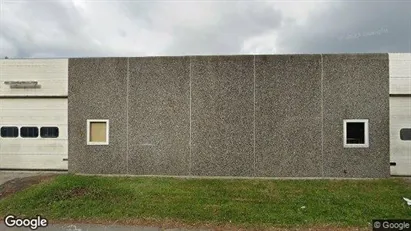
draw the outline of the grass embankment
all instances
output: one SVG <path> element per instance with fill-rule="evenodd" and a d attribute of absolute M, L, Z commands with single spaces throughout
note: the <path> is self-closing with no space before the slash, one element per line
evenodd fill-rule
<path fill-rule="evenodd" d="M 36 185 L 0 200 L 0 215 L 13 214 L 20 216 L 34 216 L 39 214 L 51 220 L 86 220 L 123 221 L 133 219 L 168 219 L 189 223 L 200 223 L 268 226 L 321 226 L 325 225 L 338 226 L 352 226 L 365 227 L 374 218 L 411 218 L 411 206 L 407 206 L 402 197 L 411 198 L 411 184 L 400 179 L 364 180 L 240 180 L 214 179 L 190 179 L 139 177 L 108 177 L 61 175 L 51 181 Z"/>

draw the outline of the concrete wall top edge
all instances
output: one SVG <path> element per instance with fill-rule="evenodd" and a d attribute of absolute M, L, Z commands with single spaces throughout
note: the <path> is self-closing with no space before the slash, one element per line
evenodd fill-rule
<path fill-rule="evenodd" d="M 353 57 L 361 56 L 365 56 L 370 57 L 368 56 L 382 55 L 386 55 L 389 53 L 319 53 L 307 54 L 301 53 L 303 54 L 221 54 L 211 55 L 213 54 L 207 55 L 170 55 L 148 56 L 136 56 L 114 57 L 81 57 L 69 58 L 72 59 L 82 59 L 105 58 L 173 58 L 194 57 L 192 58 L 200 57 L 198 58 L 207 57 L 242 57 L 247 56 L 254 57 L 252 56 L 261 57 L 300 57 L 305 56 L 303 57 L 322 56 L 320 55 L 327 56 L 355 56 Z"/>
<path fill-rule="evenodd" d="M 311 60 L 314 58 L 320 58 L 321 56 L 326 57 L 341 59 L 388 59 L 388 53 L 357 53 L 359 54 L 351 53 L 346 54 L 254 54 L 223 55 L 198 55 L 176 56 L 155 56 L 133 57 L 95 57 L 73 58 L 68 59 L 71 60 L 97 59 L 143 59 L 155 60 L 156 59 L 176 59 L 180 58 L 182 59 L 186 58 L 201 59 L 205 59 L 212 58 L 210 59 L 231 58 L 236 58 L 234 57 L 243 58 L 249 57 L 264 58 L 271 58 L 283 60 L 293 59 L 298 60 Z"/>
<path fill-rule="evenodd" d="M 91 57 L 89 58 L 69 58 L 69 60 L 114 60 L 118 59 L 116 60 L 121 60 L 129 58 L 130 57 Z"/>
<path fill-rule="evenodd" d="M 319 60 L 321 59 L 321 55 L 320 54 L 317 54 L 313 55 L 261 55 L 255 56 L 257 62 L 258 61 L 282 61 L 303 62 L 307 61 L 311 62 L 314 60 Z"/>
<path fill-rule="evenodd" d="M 324 54 L 322 55 L 324 59 L 330 58 L 335 59 L 347 60 L 356 59 L 354 60 L 363 59 L 373 59 L 384 60 L 388 59 L 388 53 L 369 53 L 365 54 Z"/>
<path fill-rule="evenodd" d="M 66 57 L 44 58 L 9 58 L 3 60 L 53 60 L 70 59 L 68 60 L 75 59 L 109 59 L 134 58 L 165 58 L 170 57 L 168 58 L 189 57 L 223 57 L 242 56 L 271 57 L 271 56 L 282 57 L 286 57 L 290 56 L 294 57 L 301 56 L 317 56 L 321 55 L 326 56 L 337 56 L 358 58 L 358 56 L 363 56 L 369 58 L 373 56 L 377 58 L 382 55 L 393 54 L 398 54 L 411 55 L 411 53 L 310 53 L 305 53 L 307 54 L 301 53 L 303 54 L 218 54 L 214 55 L 210 54 L 200 55 L 168 55 L 146 56 L 107 56 L 85 57 Z"/>

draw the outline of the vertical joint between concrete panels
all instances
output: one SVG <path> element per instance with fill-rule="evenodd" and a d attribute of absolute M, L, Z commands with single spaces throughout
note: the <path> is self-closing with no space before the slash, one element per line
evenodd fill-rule
<path fill-rule="evenodd" d="M 192 59 L 190 55 L 189 60 L 189 175 L 192 175 L 192 104 L 191 106 L 192 102 L 192 72 L 191 61 Z"/>
<path fill-rule="evenodd" d="M 323 178 L 324 176 L 324 105 L 323 90 L 324 92 L 323 83 L 324 76 L 323 67 L 323 56 L 321 53 L 321 62 L 320 60 L 321 68 L 321 159 L 322 157 L 321 164 L 321 174 Z"/>
<path fill-rule="evenodd" d="M 256 76 L 255 61 L 256 57 L 254 54 L 253 61 L 253 173 L 255 177 L 257 175 L 256 164 L 256 155 L 255 151 L 256 145 L 256 119 L 255 121 L 256 115 L 256 83 L 255 85 Z"/>
<path fill-rule="evenodd" d="M 129 68 L 129 58 L 127 58 L 127 66 L 126 85 L 126 138 L 126 169 L 127 175 L 129 172 L 129 133 L 129 75 L 130 77 Z"/>

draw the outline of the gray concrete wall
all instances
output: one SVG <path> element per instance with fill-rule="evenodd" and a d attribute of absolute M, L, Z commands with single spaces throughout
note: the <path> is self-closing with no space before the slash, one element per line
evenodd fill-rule
<path fill-rule="evenodd" d="M 256 126 L 256 175 L 263 176 L 275 176 L 282 177 L 286 176 L 313 177 L 321 176 L 322 159 L 321 136 L 321 55 L 285 55 L 283 56 L 256 56 Z"/>
<path fill-rule="evenodd" d="M 129 138 L 128 143 L 129 149 L 128 170 L 129 174 L 150 175 L 189 175 L 189 169 L 190 110 L 189 67 L 189 57 L 150 57 L 148 58 L 129 58 L 129 65 L 128 112 Z"/>
<path fill-rule="evenodd" d="M 151 175 L 241 176 L 286 177 L 389 177 L 389 172 L 388 59 L 387 54 L 370 54 L 366 55 L 314 55 L 214 56 L 78 59 L 69 59 L 69 172 Z M 343 148 L 343 119 L 369 119 L 370 131 L 370 147 L 361 149 Z M 106 146 L 86 146 L 86 119 L 110 119 L 110 144 Z"/>
<path fill-rule="evenodd" d="M 389 69 L 388 54 L 363 54 L 361 55 L 323 55 L 323 106 L 324 113 L 323 126 L 323 155 L 324 175 L 332 177 L 388 177 L 390 173 L 389 158 Z M 343 126 L 343 119 L 369 119 L 369 140 L 370 144 L 369 148 L 343 148 L 342 142 Z"/>
<path fill-rule="evenodd" d="M 191 115 L 192 127 L 191 131 L 192 135 L 192 175 L 198 175 L 231 176 L 251 176 L 253 173 L 254 157 L 253 150 L 253 110 L 254 106 L 253 101 L 253 56 L 215 56 L 211 57 L 193 57 L 191 63 L 191 104 L 192 111 Z"/>
<path fill-rule="evenodd" d="M 127 173 L 127 120 L 126 116 L 127 108 L 127 94 L 126 90 L 127 82 L 127 58 L 81 58 L 79 59 L 69 59 L 69 76 L 68 119 L 68 136 L 69 142 L 68 146 L 69 158 L 68 166 L 69 172 L 94 173 Z M 110 129 L 109 145 L 105 146 L 87 145 L 87 119 L 109 119 Z"/>

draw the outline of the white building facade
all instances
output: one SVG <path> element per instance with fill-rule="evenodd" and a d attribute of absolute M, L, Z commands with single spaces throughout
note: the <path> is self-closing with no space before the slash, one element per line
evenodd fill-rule
<path fill-rule="evenodd" d="M 391 175 L 411 175 L 411 53 L 394 53 L 389 55 L 390 90 L 390 141 Z"/>
<path fill-rule="evenodd" d="M 12 169 L 67 170 L 67 152 L 68 148 L 67 115 L 68 59 L 17 59 L 13 60 L 5 59 L 0 61 L 0 127 L 1 131 L 0 138 L 0 169 Z"/>

